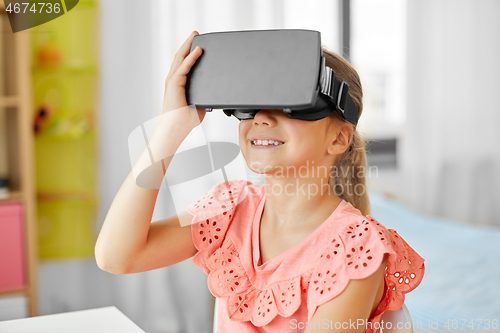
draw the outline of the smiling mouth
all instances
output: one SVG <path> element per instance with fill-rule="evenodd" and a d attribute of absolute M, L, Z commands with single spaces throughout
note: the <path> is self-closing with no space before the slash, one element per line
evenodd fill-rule
<path fill-rule="evenodd" d="M 255 141 L 251 141 L 252 146 L 260 147 L 261 146 L 265 147 L 266 146 L 280 146 L 284 144 L 284 142 L 277 141 L 271 140 L 253 140 Z"/>

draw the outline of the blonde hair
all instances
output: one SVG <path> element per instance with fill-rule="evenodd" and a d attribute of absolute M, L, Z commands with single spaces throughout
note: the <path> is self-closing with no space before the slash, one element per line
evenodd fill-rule
<path fill-rule="evenodd" d="M 331 174 L 330 183 L 335 194 L 346 201 L 350 203 L 364 215 L 370 214 L 370 205 L 366 185 L 367 160 L 366 155 L 366 145 L 367 143 L 353 125 L 353 135 L 351 143 L 349 147 L 341 156 L 334 167 L 336 171 Z M 351 96 L 358 111 L 358 118 L 361 116 L 363 108 L 362 98 L 363 94 L 360 79 L 358 74 L 351 64 L 339 55 L 322 45 L 322 52 L 325 59 L 326 66 L 330 67 L 336 74 L 337 79 L 346 81 L 349 86 L 349 95 Z M 333 122 L 335 120 L 348 123 L 337 109 L 329 115 Z"/>

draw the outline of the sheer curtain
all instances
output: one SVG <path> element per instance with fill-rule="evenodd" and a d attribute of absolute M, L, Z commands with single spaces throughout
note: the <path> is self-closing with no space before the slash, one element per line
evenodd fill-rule
<path fill-rule="evenodd" d="M 461 221 L 478 224 L 500 225 L 500 218 L 497 212 L 500 195 L 500 23 L 497 16 L 500 11 L 500 2 L 493 0 L 408 0 L 408 67 L 407 114 L 400 157 L 405 183 L 404 200 L 413 208 L 422 212 Z"/>
<path fill-rule="evenodd" d="M 127 146 L 128 136 L 137 126 L 158 115 L 161 111 L 165 79 L 176 51 L 194 29 L 202 33 L 215 31 L 256 29 L 299 28 L 318 30 L 322 32 L 322 42 L 338 51 L 338 1 L 322 0 L 308 2 L 292 0 L 277 0 L 229 1 L 176 0 L 162 1 L 106 0 L 100 2 L 101 11 L 100 30 L 101 66 L 99 122 L 100 130 L 100 157 L 99 172 L 100 208 L 96 224 L 96 235 L 99 230 L 115 195 L 131 169 Z M 62 262 L 42 262 L 40 269 L 40 310 L 42 314 L 55 313 L 113 305 L 118 308 L 148 333 L 163 332 L 185 332 L 200 333 L 212 331 L 213 297 L 208 290 L 205 273 L 195 266 L 190 259 L 170 267 L 142 273 L 127 275 L 114 275 L 103 272 L 96 266 L 95 259 L 91 259 Z M 220 133 L 220 124 L 224 123 L 226 135 L 237 135 L 237 120 L 228 118 L 223 114 L 213 112 L 202 125 L 209 139 Z M 160 191 L 153 220 L 164 218 L 176 214 L 170 192 L 166 189 Z"/>

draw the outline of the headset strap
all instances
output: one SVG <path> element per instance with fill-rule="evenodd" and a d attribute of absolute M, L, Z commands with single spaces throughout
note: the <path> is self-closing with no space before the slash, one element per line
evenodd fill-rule
<path fill-rule="evenodd" d="M 358 118 L 358 112 L 354 103 L 354 102 L 348 92 L 349 88 L 347 82 L 338 80 L 334 71 L 325 64 L 325 59 L 322 55 L 321 59 L 320 86 L 320 92 L 329 99 L 330 102 L 334 105 L 337 110 L 341 111 L 345 119 L 351 123 L 357 126 Z"/>

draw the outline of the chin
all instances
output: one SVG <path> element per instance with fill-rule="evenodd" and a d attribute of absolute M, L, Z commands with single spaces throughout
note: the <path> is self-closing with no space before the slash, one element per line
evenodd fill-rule
<path fill-rule="evenodd" d="M 256 161 L 253 161 L 249 163 L 247 161 L 247 164 L 248 168 L 253 172 L 257 174 L 264 174 L 271 169 L 273 168 L 270 166 L 260 162 Z"/>
<path fill-rule="evenodd" d="M 261 174 L 265 174 L 265 169 L 263 168 L 256 168 L 250 167 L 247 163 L 247 165 L 251 171 L 255 173 L 260 175 Z"/>

